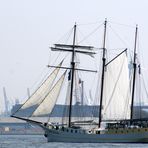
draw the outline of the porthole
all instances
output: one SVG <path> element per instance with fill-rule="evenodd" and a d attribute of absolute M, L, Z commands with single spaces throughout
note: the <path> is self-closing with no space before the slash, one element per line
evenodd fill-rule
<path fill-rule="evenodd" d="M 61 131 L 64 131 L 64 127 L 60 128 L 63 130 Z"/>

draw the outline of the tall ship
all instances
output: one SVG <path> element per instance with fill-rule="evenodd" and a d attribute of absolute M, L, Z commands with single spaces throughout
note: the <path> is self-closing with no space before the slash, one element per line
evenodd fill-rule
<path fill-rule="evenodd" d="M 78 44 L 77 39 L 77 27 L 76 23 L 72 29 L 73 39 L 71 44 L 56 43 L 51 49 L 54 53 L 58 53 L 57 59 L 54 61 L 52 65 L 48 65 L 51 71 L 49 75 L 39 87 L 21 107 L 14 113 L 11 116 L 28 122 L 40 126 L 45 132 L 44 136 L 47 138 L 48 142 L 62 142 L 85 143 L 148 143 L 148 119 L 139 117 L 135 118 L 133 117 L 135 98 L 140 97 L 137 94 L 141 87 L 141 93 L 143 94 L 145 88 L 141 86 L 140 79 L 142 77 L 141 66 L 138 59 L 137 46 L 138 26 L 136 26 L 135 32 L 134 51 L 132 56 L 129 56 L 129 51 L 127 48 L 121 51 L 110 59 L 108 57 L 109 50 L 106 47 L 106 40 L 108 24 L 107 19 L 101 24 L 104 26 L 103 35 L 103 43 L 101 48 L 96 48 L 92 46 L 82 45 Z M 90 103 L 99 107 L 94 109 L 99 114 L 86 119 L 86 112 L 83 112 L 83 108 L 86 104 L 87 97 Z M 65 106 L 62 112 L 63 117 L 53 121 L 51 117 L 55 105 L 61 101 Z M 26 117 L 22 117 L 21 113 L 25 109 L 34 106 L 30 114 Z M 92 58 L 94 61 L 96 57 L 101 59 L 97 60 L 93 63 L 99 64 L 99 68 L 95 69 L 90 62 Z M 73 117 L 73 108 L 79 105 L 79 107 L 75 109 L 78 115 L 77 117 Z M 48 118 L 41 122 L 38 117 L 41 117 L 46 114 Z M 91 68 L 83 68 L 84 65 Z M 88 88 L 93 89 L 90 93 Z M 94 74 L 96 78 L 92 78 Z M 58 65 L 56 62 L 58 58 Z"/>

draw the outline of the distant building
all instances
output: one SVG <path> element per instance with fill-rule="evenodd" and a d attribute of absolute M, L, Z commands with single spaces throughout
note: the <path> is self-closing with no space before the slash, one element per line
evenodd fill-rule
<path fill-rule="evenodd" d="M 72 110 L 72 116 L 75 117 L 98 117 L 99 113 L 99 106 L 95 106 L 81 105 L 79 103 L 75 103 L 77 104 L 73 105 Z M 67 114 L 69 107 L 69 106 L 64 105 L 60 105 L 56 104 L 54 108 L 51 114 L 50 114 L 50 117 L 62 117 L 64 115 L 68 117 L 68 112 Z M 148 106 L 134 106 L 134 113 L 133 117 L 136 118 L 147 118 L 148 114 Z M 31 115 L 31 113 L 35 110 L 37 106 L 32 106 L 34 107 L 30 107 L 21 111 L 19 115 L 22 116 L 27 116 Z M 15 113 L 22 105 L 21 104 L 17 104 L 12 107 L 11 114 Z M 49 116 L 49 115 L 44 115 L 45 117 Z"/>

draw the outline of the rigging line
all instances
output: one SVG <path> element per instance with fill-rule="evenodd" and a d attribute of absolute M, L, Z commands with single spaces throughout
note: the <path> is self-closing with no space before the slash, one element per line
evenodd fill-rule
<path fill-rule="evenodd" d="M 128 53 L 130 62 L 132 62 L 132 58 L 133 52 L 131 49 L 128 49 Z"/>
<path fill-rule="evenodd" d="M 53 62 L 53 64 L 51 64 L 52 66 L 54 63 L 56 63 L 59 58 L 61 54 L 61 52 L 59 52 L 56 58 Z M 66 54 L 63 59 L 65 59 L 68 56 L 69 53 Z M 68 40 L 68 39 L 67 39 Z M 49 65 L 50 65 L 50 64 Z"/>
<path fill-rule="evenodd" d="M 130 28 L 135 28 L 135 26 L 131 25 L 124 24 L 115 22 L 113 21 L 109 21 L 109 23 L 118 25 L 123 26 Z"/>
<path fill-rule="evenodd" d="M 41 81 L 39 85 L 42 85 L 49 77 L 51 73 L 52 75 L 53 70 L 49 75 L 49 71 L 52 69 L 50 68 L 47 73 Z M 62 65 L 64 60 L 63 59 L 60 63 L 60 65 Z M 47 76 L 48 76 L 48 77 L 47 78 Z"/>
<path fill-rule="evenodd" d="M 86 92 L 84 90 L 80 90 L 83 91 L 83 101 L 84 101 L 84 99 L 86 95 Z M 77 73 L 79 78 L 82 78 L 82 75 L 81 72 Z M 79 68 L 79 65 L 78 65 L 78 68 Z M 84 83 L 84 81 L 83 82 Z M 82 93 L 82 92 L 81 93 Z M 83 102 L 84 103 L 84 102 Z M 83 104 L 84 105 L 84 104 Z"/>
<path fill-rule="evenodd" d="M 142 79 L 144 86 L 144 88 L 146 92 L 147 98 L 148 96 L 148 92 L 146 88 L 146 84 L 143 77 L 144 77 L 143 74 L 144 73 L 140 73 L 142 74 Z"/>
<path fill-rule="evenodd" d="M 101 87 L 100 81 L 101 75 L 102 74 L 99 74 L 97 80 L 98 83 L 97 84 L 95 92 L 94 100 L 93 104 L 95 104 L 99 101 L 100 91 L 97 91 L 100 89 L 97 89 Z"/>
<path fill-rule="evenodd" d="M 61 56 L 62 52 L 59 52 L 57 56 L 56 55 L 56 59 L 54 59 L 54 62 L 53 60 L 51 64 L 49 62 L 49 65 L 53 65 L 56 63 L 60 56 Z M 63 61 L 65 57 L 69 55 L 67 53 L 66 55 L 63 59 Z M 54 64 L 52 64 L 52 63 L 53 63 Z"/>
<path fill-rule="evenodd" d="M 48 65 L 54 65 L 57 61 L 59 58 L 61 54 L 61 52 L 59 52 L 58 55 L 54 61 L 53 64 L 51 64 L 49 63 Z M 63 61 L 67 58 L 70 53 L 66 53 L 66 55 L 62 58 L 62 62 Z M 50 66 L 47 67 L 49 68 Z"/>
<path fill-rule="evenodd" d="M 57 57 L 56 58 L 53 62 L 53 64 L 47 64 L 50 65 L 54 65 L 57 61 L 59 58 L 61 54 L 61 52 L 59 52 Z M 62 62 L 63 61 L 68 57 L 69 53 L 65 53 L 67 54 L 62 58 Z"/>
<path fill-rule="evenodd" d="M 102 23 L 90 33 L 88 35 L 78 42 L 78 44 L 84 41 L 85 40 L 97 31 L 104 23 Z"/>
<path fill-rule="evenodd" d="M 67 124 L 68 124 L 68 122 L 66 118 L 68 117 L 68 109 L 67 104 L 69 104 L 67 99 L 69 98 L 68 94 L 66 93 L 69 92 L 68 89 L 70 84 L 69 83 L 68 81 L 66 88 L 65 86 L 66 90 L 65 93 L 66 91 L 65 96 L 66 100 L 65 98 L 64 103 L 65 105 L 62 111 L 62 115 L 61 119 L 62 117 L 61 121 L 63 125 L 64 123 Z M 67 80 L 66 78 L 63 83 L 64 86 L 65 82 L 66 80 L 67 82 Z M 67 70 L 67 75 L 69 73 Z"/>
<path fill-rule="evenodd" d="M 36 79 L 36 81 L 32 84 L 30 88 L 31 90 L 37 86 L 38 88 L 39 84 L 40 86 L 43 81 L 44 81 L 48 74 L 48 73 L 47 71 L 45 75 L 44 73 L 44 76 L 43 75 L 44 72 L 45 74 L 44 70 L 45 72 L 46 67 L 44 67 L 42 71 Z M 40 81 L 39 83 L 39 78 L 40 78 L 43 77 L 41 80 Z M 25 97 L 26 99 L 26 96 Z"/>
<path fill-rule="evenodd" d="M 112 47 L 112 49 L 108 48 L 106 48 L 110 51 L 108 52 L 112 52 L 109 50 L 117 50 L 115 51 L 120 50 L 124 50 L 126 48 L 117 48 L 119 47 L 113 49 Z"/>
<path fill-rule="evenodd" d="M 84 26 L 89 25 L 93 25 L 103 22 L 103 20 L 101 20 L 99 21 L 91 22 L 87 23 L 79 24 L 76 26 Z"/>
<path fill-rule="evenodd" d="M 100 86 L 101 86 L 101 80 L 100 82 L 101 78 L 101 73 L 98 73 L 97 84 L 95 94 L 95 100 L 99 100 L 99 96 L 101 95 L 98 95 L 102 92 L 98 91 Z M 100 72 L 102 67 L 101 63 L 102 59 L 100 54 L 99 61 L 100 64 L 97 65 L 99 65 L 98 69 Z"/>
<path fill-rule="evenodd" d="M 138 63 L 142 63 L 140 62 L 141 61 L 141 59 L 144 59 L 143 54 L 141 54 L 141 50 L 140 50 L 140 38 L 139 38 L 139 32 L 137 36 L 137 52 L 138 54 L 137 54 L 137 61 Z M 142 61 L 142 62 L 144 62 Z"/>
<path fill-rule="evenodd" d="M 80 35 L 84 38 L 85 36 L 83 32 L 81 32 L 79 28 L 77 28 Z M 78 43 L 79 43 L 79 42 L 78 41 Z M 89 42 L 89 44 L 90 44 L 90 43 Z"/>
<path fill-rule="evenodd" d="M 78 32 L 76 33 L 76 35 L 75 35 L 75 45 L 78 45 Z M 78 29 L 78 27 L 77 28 Z M 78 30 L 77 30 L 78 31 Z"/>
<path fill-rule="evenodd" d="M 50 122 L 51 115 L 53 114 L 54 107 L 48 117 L 47 122 L 47 123 Z M 61 86 L 61 90 L 59 94 L 61 93 L 66 80 L 66 78 L 65 78 L 64 77 L 62 88 Z M 66 77 L 66 72 L 67 73 L 68 73 L 66 69 L 65 76 Z M 64 111 L 61 112 L 64 112 L 65 111 L 65 108 L 63 109 Z M 59 97 L 60 96 L 58 96 L 57 101 Z M 64 113 L 61 114 L 65 115 L 64 114 Z M 62 117 L 60 118 L 64 117 L 63 115 Z M 55 105 L 57 102 L 56 100 L 56 102 Z M 62 118 L 62 120 L 63 120 L 63 119 Z"/>
<path fill-rule="evenodd" d="M 126 117 L 128 114 L 128 107 L 131 107 L 130 106 L 130 99 L 129 99 L 130 97 L 131 99 L 130 90 L 130 82 L 132 79 L 132 75 L 130 75 L 129 81 L 130 79 L 129 83 L 129 87 L 127 91 L 127 94 L 126 101 L 124 109 L 125 108 L 124 110 L 126 111 L 122 114 L 125 115 L 125 120 L 126 118 Z M 128 94 L 129 96 L 129 97 L 128 99 Z M 130 109 L 131 108 L 129 108 L 129 109 Z"/>
<path fill-rule="evenodd" d="M 51 73 L 52 75 L 52 71 L 49 75 L 49 73 L 46 74 L 46 77 L 43 78 L 39 86 L 43 85 L 43 84 L 50 76 Z M 42 90 L 39 95 L 44 91 L 45 90 Z M 60 63 L 63 63 L 63 59 L 62 62 Z M 53 82 L 52 85 L 54 84 Z"/>
<path fill-rule="evenodd" d="M 96 59 L 97 57 L 93 57 L 95 58 L 92 58 L 94 65 L 95 69 L 97 69 L 95 70 L 99 69 L 100 65 L 98 63 Z M 100 56 L 98 58 L 100 62 L 101 63 L 100 59 L 102 58 L 100 57 L 101 55 Z M 98 71 L 99 71 L 100 70 L 98 70 Z"/>
<path fill-rule="evenodd" d="M 101 54 L 102 48 L 101 51 L 95 51 L 96 55 L 95 54 L 93 58 L 91 57 L 92 62 L 94 64 L 95 69 L 98 69 L 99 66 L 98 66 L 98 61 L 97 61 L 99 59 L 100 60 L 100 59 L 102 60 L 100 52 Z M 101 63 L 101 61 L 99 61 L 99 63 Z M 99 55 L 99 57 L 97 55 Z M 97 49 L 97 48 L 94 48 Z M 98 49 L 99 49 L 99 48 Z M 99 54 L 100 54 L 100 55 Z"/>
<path fill-rule="evenodd" d="M 44 80 L 45 82 L 45 80 L 49 74 L 49 71 L 52 69 L 50 68 L 43 77 L 40 83 L 38 84 L 41 85 Z M 45 67 L 44 69 L 46 69 Z M 43 72 L 42 71 L 42 73 L 43 73 Z"/>
<path fill-rule="evenodd" d="M 122 43 L 129 47 L 130 47 L 127 42 L 123 40 L 117 32 L 110 26 L 109 26 L 114 34 L 119 38 Z"/>
<path fill-rule="evenodd" d="M 98 78 L 98 74 L 100 72 L 96 73 L 91 84 L 91 92 L 93 88 L 93 84 L 94 84 L 96 79 Z M 100 65 L 96 63 L 98 62 L 94 59 L 93 61 L 96 69 L 99 69 L 101 71 L 100 69 Z M 95 91 L 96 94 L 96 91 L 98 90 L 100 90 L 96 88 L 97 90 Z M 101 60 L 102 60 L 100 56 L 99 58 Z M 93 96 L 96 98 L 95 96 L 97 95 Z M 101 73 L 99 75 L 100 76 Z M 101 61 L 100 62 L 101 64 Z M 99 66 L 98 67 L 98 65 L 99 65 Z"/>
<path fill-rule="evenodd" d="M 67 37 L 66 41 L 64 42 L 67 43 L 70 38 L 71 34 L 72 36 L 73 30 L 72 28 L 71 31 Z"/>
<path fill-rule="evenodd" d="M 66 44 L 70 38 L 71 34 L 72 34 L 73 28 L 72 28 L 65 42 Z M 61 54 L 61 52 L 59 52 L 56 59 L 54 59 L 56 60 L 52 62 L 55 63 L 57 60 L 57 58 L 58 60 Z M 65 59 L 68 55 L 68 54 L 63 58 Z M 49 63 L 49 62 L 48 61 L 48 63 Z M 52 63 L 52 65 L 53 65 L 53 64 Z"/>
<path fill-rule="evenodd" d="M 60 56 L 61 54 L 61 52 L 59 52 L 56 57 L 52 62 L 51 65 L 52 65 L 55 64 Z M 54 54 L 51 59 L 53 59 L 53 57 L 57 54 Z M 50 66 L 50 63 L 49 64 Z M 52 63 L 53 63 L 53 64 L 52 64 Z"/>
<path fill-rule="evenodd" d="M 105 66 L 109 65 L 111 63 L 123 53 L 127 51 L 127 49 L 126 49 L 120 53 L 107 63 L 106 64 Z"/>
<path fill-rule="evenodd" d="M 53 63 L 53 64 L 48 64 L 50 65 L 54 65 L 55 62 L 56 63 L 59 58 L 61 53 L 59 53 L 56 59 Z M 62 62 L 63 61 L 67 58 L 70 53 L 66 53 L 66 55 L 62 58 Z"/>
<path fill-rule="evenodd" d="M 94 89 L 93 88 L 93 87 L 95 80 L 96 76 L 97 78 L 96 73 L 94 77 L 93 76 L 93 81 L 91 81 L 90 87 L 91 89 L 90 90 Z M 76 61 L 78 59 L 79 62 L 80 60 L 80 58 L 78 54 L 76 57 Z M 79 77 L 82 77 L 81 73 L 77 73 L 81 76 Z M 77 67 L 79 68 L 80 67 L 78 63 Z M 93 63 L 95 61 L 94 59 Z"/>
<path fill-rule="evenodd" d="M 68 54 L 67 52 L 63 59 L 64 60 L 70 55 L 69 51 Z"/>
<path fill-rule="evenodd" d="M 97 76 L 97 72 L 95 75 L 96 76 L 94 76 L 92 81 L 91 82 L 90 87 L 90 91 L 92 91 L 92 88 L 93 90 L 95 86 L 94 85 L 96 81 Z"/>
<path fill-rule="evenodd" d="M 142 101 L 141 103 L 142 99 L 141 86 L 141 75 L 139 73 L 139 99 L 140 109 L 139 107 L 140 117 L 139 116 L 140 120 L 142 115 L 141 113 L 143 112 L 141 112 L 142 106 Z"/>
<path fill-rule="evenodd" d="M 70 37 L 73 31 L 73 27 L 67 32 L 58 40 L 57 41 L 56 43 L 60 42 L 62 39 L 63 38 L 68 34 L 69 38 Z"/>
<path fill-rule="evenodd" d="M 131 106 L 130 101 L 131 103 L 131 86 L 132 88 L 131 84 L 132 85 L 133 76 L 130 71 L 129 84 L 129 94 L 130 98 L 128 104 L 129 102 L 130 107 Z"/>

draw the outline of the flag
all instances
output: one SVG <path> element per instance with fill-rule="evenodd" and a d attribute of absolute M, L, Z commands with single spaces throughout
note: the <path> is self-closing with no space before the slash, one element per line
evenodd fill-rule
<path fill-rule="evenodd" d="M 71 69 L 68 74 L 68 81 L 72 80 L 71 79 Z"/>

